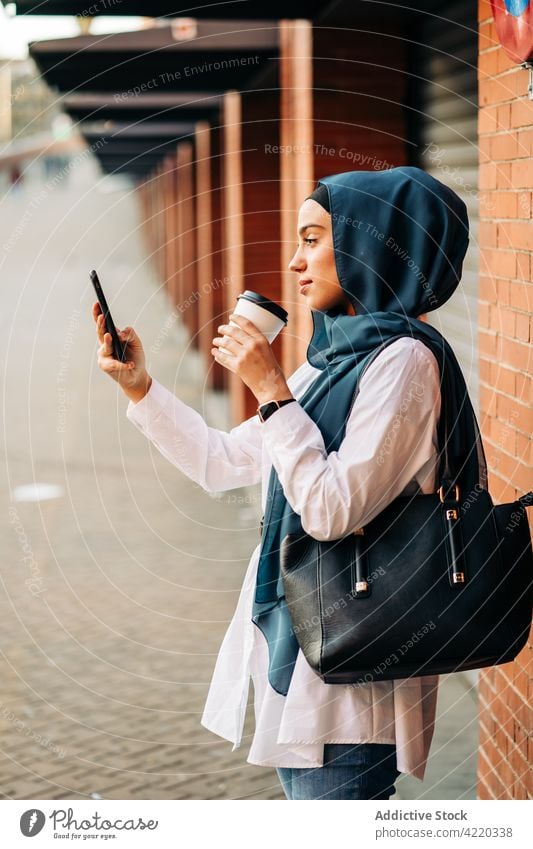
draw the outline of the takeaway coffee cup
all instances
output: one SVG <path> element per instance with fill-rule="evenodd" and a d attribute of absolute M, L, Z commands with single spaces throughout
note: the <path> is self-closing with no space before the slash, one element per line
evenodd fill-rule
<path fill-rule="evenodd" d="M 237 297 L 237 304 L 232 314 L 241 315 L 250 320 L 266 337 L 270 345 L 287 323 L 289 313 L 278 304 L 257 292 L 246 290 Z M 229 320 L 230 325 L 238 326 L 236 322 Z"/>

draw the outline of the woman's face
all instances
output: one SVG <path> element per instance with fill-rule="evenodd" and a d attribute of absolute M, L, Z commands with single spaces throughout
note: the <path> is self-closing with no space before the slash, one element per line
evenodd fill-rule
<path fill-rule="evenodd" d="M 334 254 L 331 216 L 322 206 L 312 199 L 306 199 L 299 209 L 298 224 L 298 247 L 289 265 L 289 270 L 299 273 L 299 292 L 311 309 L 323 311 L 341 305 L 348 315 L 356 315 L 353 305 L 341 287 L 337 274 Z"/>

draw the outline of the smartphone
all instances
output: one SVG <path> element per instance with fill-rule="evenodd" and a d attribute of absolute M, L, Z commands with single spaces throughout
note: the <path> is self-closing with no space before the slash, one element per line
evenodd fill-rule
<path fill-rule="evenodd" d="M 122 343 L 120 340 L 113 321 L 96 271 L 93 269 L 90 273 L 90 277 L 93 284 L 100 307 L 104 316 L 106 331 L 110 333 L 112 340 L 113 354 L 114 358 L 122 362 L 126 361 L 126 357 L 127 345 Z"/>

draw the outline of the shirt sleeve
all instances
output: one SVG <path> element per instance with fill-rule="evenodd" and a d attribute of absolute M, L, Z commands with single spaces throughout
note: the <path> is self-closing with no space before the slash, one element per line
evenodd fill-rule
<path fill-rule="evenodd" d="M 360 382 L 360 388 L 347 423 L 345 435 L 338 449 L 327 454 L 321 431 L 299 403 L 292 403 L 278 409 L 261 426 L 266 447 L 289 504 L 299 516 L 304 531 L 317 540 L 332 540 L 340 538 L 367 524 L 398 496 L 437 451 L 436 430 L 441 404 L 439 367 L 433 353 L 419 340 L 401 338 L 382 351 L 366 370 Z"/>
<path fill-rule="evenodd" d="M 262 437 L 259 418 L 255 415 L 227 432 L 208 426 L 201 415 L 152 377 L 152 384 L 147 394 L 137 403 L 129 402 L 126 414 L 129 420 L 149 439 L 165 458 L 208 492 L 217 492 L 254 484 L 261 480 L 262 470 Z"/>

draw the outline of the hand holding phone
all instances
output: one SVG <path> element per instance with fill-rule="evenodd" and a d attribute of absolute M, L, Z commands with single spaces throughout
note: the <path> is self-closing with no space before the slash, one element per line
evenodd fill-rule
<path fill-rule="evenodd" d="M 120 340 L 113 321 L 96 271 L 92 270 L 90 275 L 102 313 L 104 317 L 105 328 L 110 334 L 112 338 L 113 350 L 113 355 L 115 359 L 121 362 L 125 362 L 126 358 L 126 347 Z"/>
<path fill-rule="evenodd" d="M 121 331 L 115 328 L 114 324 L 107 325 L 113 327 L 118 338 L 118 342 L 124 353 L 122 362 L 116 356 L 111 332 L 106 332 L 104 318 L 107 305 L 100 286 L 101 299 L 94 303 L 92 309 L 92 315 L 96 325 L 97 338 L 100 344 L 98 352 L 98 364 L 100 369 L 116 381 L 130 400 L 136 403 L 142 399 L 150 389 L 152 380 L 146 369 L 145 355 L 142 343 L 133 327 L 126 327 Z M 96 272 L 93 272 L 97 280 Z M 109 309 L 107 315 L 109 319 Z"/>

